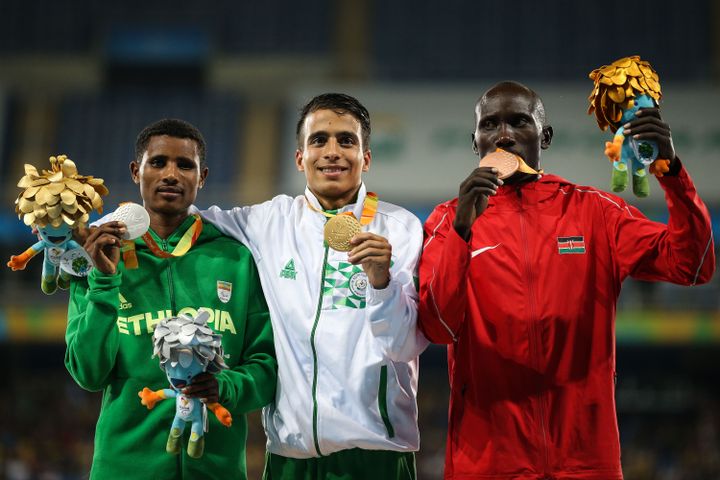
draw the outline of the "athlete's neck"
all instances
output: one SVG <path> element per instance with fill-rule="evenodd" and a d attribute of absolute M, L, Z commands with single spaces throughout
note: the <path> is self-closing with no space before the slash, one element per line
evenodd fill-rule
<path fill-rule="evenodd" d="M 338 210 L 349 204 L 356 202 L 360 187 L 359 185 L 357 188 L 339 197 L 324 197 L 311 190 L 324 210 Z"/>
<path fill-rule="evenodd" d="M 148 211 L 150 218 L 150 226 L 155 233 L 162 239 L 167 239 L 182 223 L 189 215 L 187 210 L 173 214 L 163 213 Z"/>

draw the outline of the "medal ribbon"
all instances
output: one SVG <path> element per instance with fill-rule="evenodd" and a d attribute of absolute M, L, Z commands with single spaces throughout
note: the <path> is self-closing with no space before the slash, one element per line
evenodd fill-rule
<path fill-rule="evenodd" d="M 360 220 L 360 224 L 363 226 L 370 224 L 376 212 L 379 199 L 377 194 L 373 192 L 367 192 L 363 203 L 363 207 Z M 306 197 L 307 204 L 310 209 L 323 215 L 330 218 L 340 215 L 353 215 L 353 211 L 349 211 L 338 214 L 329 213 L 314 207 Z"/>
<path fill-rule="evenodd" d="M 203 227 L 201 217 L 197 214 L 194 215 L 195 220 L 193 223 L 183 235 L 174 249 L 170 252 L 166 252 L 161 250 L 148 231 L 142 235 L 142 238 L 146 243 L 151 252 L 158 257 L 165 258 L 176 257 L 180 257 L 186 254 L 194 244 L 202 231 Z"/>
<path fill-rule="evenodd" d="M 172 252 L 165 252 L 159 247 L 148 231 L 141 237 L 146 243 L 148 247 L 155 256 L 163 258 L 180 257 L 187 253 L 194 244 L 202 231 L 203 227 L 202 221 L 199 215 L 194 215 L 195 220 L 193 223 L 183 235 L 178 243 Z M 128 240 L 123 240 L 121 248 L 122 256 L 126 269 L 134 269 L 138 268 L 138 263 L 134 241 Z"/>

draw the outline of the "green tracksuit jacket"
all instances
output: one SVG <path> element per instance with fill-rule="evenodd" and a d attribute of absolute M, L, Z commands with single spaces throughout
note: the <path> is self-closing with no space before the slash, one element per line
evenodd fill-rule
<path fill-rule="evenodd" d="M 273 400 L 276 384 L 277 368 L 268 311 L 252 256 L 245 246 L 223 235 L 210 224 L 205 224 L 195 244 L 184 256 L 165 259 L 153 256 L 142 239 L 135 240 L 139 269 L 126 270 L 121 261 L 117 274 L 108 276 L 94 269 L 86 280 L 77 280 L 72 283 L 66 335 L 66 367 L 77 383 L 84 389 L 103 392 L 101 410 L 96 429 L 94 455 L 91 475 L 92 479 L 181 479 L 246 478 L 245 447 L 247 428 L 245 413 L 260 408 Z M 190 428 L 186 428 L 182 453 L 174 456 L 165 452 L 165 446 L 175 411 L 175 399 L 162 400 L 150 411 L 140 403 L 138 392 L 146 386 L 154 390 L 168 387 L 168 382 L 157 358 L 151 358 L 153 349 L 152 332 L 160 319 L 185 311 L 193 314 L 201 307 L 212 311 L 209 326 L 221 334 L 229 370 L 218 373 L 220 403 L 232 413 L 232 427 L 226 428 L 208 411 L 209 431 L 206 435 L 204 455 L 198 460 L 187 456 L 186 449 Z M 190 216 L 165 242 L 149 231 L 162 250 L 171 251 L 195 219 Z"/>

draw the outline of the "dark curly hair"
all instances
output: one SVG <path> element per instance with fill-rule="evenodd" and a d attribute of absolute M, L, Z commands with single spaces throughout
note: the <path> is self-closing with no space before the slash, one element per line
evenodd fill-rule
<path fill-rule="evenodd" d="M 195 141 L 197 145 L 201 169 L 206 166 L 206 142 L 201 132 L 194 126 L 188 122 L 178 119 L 162 119 L 147 126 L 138 134 L 135 146 L 135 159 L 139 164 L 148 146 L 151 137 L 165 135 L 176 138 L 187 139 Z"/>

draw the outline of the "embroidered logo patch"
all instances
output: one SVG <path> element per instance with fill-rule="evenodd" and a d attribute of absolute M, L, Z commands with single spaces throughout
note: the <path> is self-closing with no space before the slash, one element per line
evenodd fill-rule
<path fill-rule="evenodd" d="M 280 278 L 284 278 L 294 280 L 296 279 L 297 272 L 295 268 L 294 261 L 293 259 L 290 259 L 280 273 Z"/>
<path fill-rule="evenodd" d="M 349 283 L 349 287 L 352 294 L 358 297 L 364 298 L 366 296 L 366 292 L 368 281 L 367 276 L 364 271 L 354 273 L 350 279 Z"/>
<path fill-rule="evenodd" d="M 119 294 L 119 308 L 120 310 L 129 309 L 133 306 L 131 302 L 128 302 L 126 298 L 120 293 Z"/>
<path fill-rule="evenodd" d="M 586 245 L 584 240 L 584 236 L 571 236 L 569 237 L 557 237 L 558 253 L 561 254 L 586 254 Z"/>
<path fill-rule="evenodd" d="M 226 303 L 230 300 L 232 293 L 232 283 L 224 281 L 218 280 L 217 283 L 217 295 L 221 302 Z"/>

